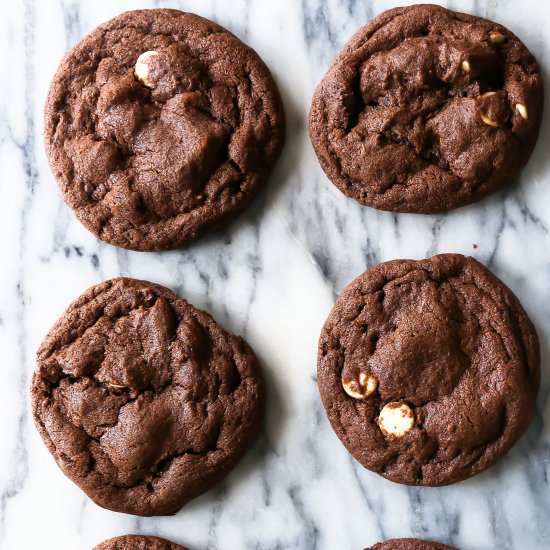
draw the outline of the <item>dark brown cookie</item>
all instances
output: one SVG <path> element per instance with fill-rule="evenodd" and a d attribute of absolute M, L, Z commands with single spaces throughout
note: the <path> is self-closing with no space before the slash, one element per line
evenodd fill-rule
<path fill-rule="evenodd" d="M 528 160 L 537 139 L 543 108 L 543 83 L 535 59 L 519 39 L 507 29 L 491 21 L 429 5 L 417 5 L 385 11 L 356 33 L 338 56 L 315 92 L 310 113 L 310 136 L 321 165 L 329 178 L 343 193 L 365 205 L 388 211 L 427 213 L 442 212 L 479 200 L 516 176 Z"/>
<path fill-rule="evenodd" d="M 514 294 L 485 267 L 474 259 L 455 254 L 443 254 L 423 261 L 399 260 L 379 264 L 358 277 L 340 295 L 321 332 L 318 359 L 318 384 L 325 409 L 333 428 L 351 454 L 365 467 L 393 481 L 411 485 L 439 486 L 465 479 L 487 469 L 512 447 L 525 430 L 533 414 L 539 383 L 539 345 L 535 329 Z"/>
<path fill-rule="evenodd" d="M 369 548 L 364 550 L 457 550 L 453 548 L 439 543 L 433 542 L 410 538 L 402 538 L 400 539 L 393 539 L 378 543 Z"/>
<path fill-rule="evenodd" d="M 180 545 L 158 537 L 138 535 L 126 535 L 109 539 L 95 546 L 93 550 L 188 550 L 188 549 Z"/>
<path fill-rule="evenodd" d="M 260 427 L 264 406 L 264 385 L 256 357 L 243 339 L 227 333 L 206 313 L 195 308 L 166 288 L 144 281 L 121 278 L 106 281 L 91 288 L 73 302 L 49 332 L 37 353 L 38 365 L 32 380 L 32 401 L 34 418 L 41 436 L 64 473 L 78 485 L 99 505 L 111 510 L 144 516 L 173 514 L 189 500 L 202 493 L 226 476 L 252 442 Z"/>
<path fill-rule="evenodd" d="M 45 144 L 51 167 L 61 187 L 66 202 L 84 225 L 101 239 L 118 246 L 136 250 L 159 250 L 176 248 L 224 224 L 243 210 L 269 175 L 279 155 L 284 139 L 284 115 L 279 93 L 268 69 L 256 53 L 225 29 L 199 16 L 170 9 L 128 11 L 100 26 L 70 50 L 63 60 L 52 82 L 45 109 Z"/>

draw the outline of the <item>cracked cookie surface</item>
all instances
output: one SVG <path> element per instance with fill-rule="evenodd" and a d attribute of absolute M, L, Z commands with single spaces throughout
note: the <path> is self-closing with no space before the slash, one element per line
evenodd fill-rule
<path fill-rule="evenodd" d="M 429 5 L 419 5 L 385 11 L 356 33 L 344 47 L 315 92 L 310 113 L 310 136 L 321 166 L 331 181 L 346 195 L 365 205 L 388 211 L 427 213 L 441 212 L 477 201 L 515 177 L 527 161 L 536 143 L 543 110 L 543 83 L 536 60 L 519 39 L 507 29 L 491 21 Z"/>
<path fill-rule="evenodd" d="M 150 536 L 138 535 L 126 535 L 113 538 L 105 541 L 94 547 L 93 550 L 187 550 L 187 548 L 162 538 Z"/>
<path fill-rule="evenodd" d="M 179 247 L 224 224 L 242 211 L 268 177 L 279 155 L 284 139 L 284 115 L 279 93 L 268 69 L 256 53 L 225 29 L 201 17 L 175 10 L 156 9 L 127 12 L 100 26 L 70 50 L 63 60 L 51 84 L 45 110 L 45 140 L 48 159 L 67 203 L 86 227 L 100 238 L 117 246 L 138 250 L 161 250 Z M 145 52 L 156 52 L 147 59 L 147 86 L 137 75 L 144 67 L 136 62 Z"/>
<path fill-rule="evenodd" d="M 45 443 L 64 473 L 78 485 L 99 505 L 111 510 L 145 516 L 173 514 L 190 499 L 200 494 L 225 477 L 254 439 L 260 427 L 264 405 L 263 379 L 254 353 L 242 338 L 228 334 L 206 313 L 195 308 L 166 288 L 149 282 L 120 278 L 104 282 L 89 289 L 73 302 L 49 332 L 37 353 L 37 366 L 32 383 L 32 403 L 35 422 Z"/>
<path fill-rule="evenodd" d="M 321 332 L 318 356 L 318 384 L 324 407 L 333 428 L 350 453 L 365 467 L 393 481 L 411 485 L 439 486 L 465 479 L 486 469 L 507 452 L 523 433 L 532 417 L 539 384 L 539 345 L 535 329 L 514 294 L 485 267 L 474 259 L 455 254 L 443 254 L 423 261 L 399 260 L 379 264 L 358 277 L 340 295 Z M 404 407 L 411 411 L 413 420 L 399 416 L 393 419 L 400 429 L 382 429 L 383 414 L 387 407 Z M 360 392 L 347 393 L 350 385 L 358 389 L 364 377 L 375 378 L 376 388 L 366 396 Z"/>
<path fill-rule="evenodd" d="M 398 539 L 393 539 L 378 543 L 364 550 L 456 550 L 456 549 L 436 542 L 420 540 L 421 539 L 405 538 Z"/>

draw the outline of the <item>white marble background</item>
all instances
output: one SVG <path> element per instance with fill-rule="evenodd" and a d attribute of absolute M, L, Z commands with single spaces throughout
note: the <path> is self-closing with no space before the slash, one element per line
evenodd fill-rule
<path fill-rule="evenodd" d="M 441 216 L 394 215 L 364 208 L 339 193 L 323 175 L 308 140 L 306 121 L 312 91 L 349 35 L 382 10 L 411 1 L 376 0 L 190 0 L 167 2 L 124 0 L 0 0 L 0 349 L 2 353 L 0 387 L 0 547 L 7 550 L 33 549 L 86 550 L 107 537 L 133 532 L 162 535 L 197 550 L 282 549 L 358 549 L 388 537 L 413 536 L 435 539 L 469 550 L 507 549 L 538 550 L 550 548 L 550 402 L 549 398 L 550 276 L 550 215 L 549 108 L 537 150 L 517 183 L 478 204 Z M 270 66 L 282 91 L 288 115 L 287 147 L 269 186 L 244 216 L 225 231 L 177 252 L 159 254 L 127 252 L 102 243 L 85 230 L 64 204 L 46 162 L 42 141 L 42 110 L 48 84 L 64 51 L 98 24 L 127 9 L 163 5 L 196 12 L 223 24 L 255 48 Z M 61 473 L 35 431 L 30 412 L 28 389 L 38 343 L 69 302 L 88 286 L 117 275 L 145 278 L 170 286 L 193 303 L 211 312 L 225 327 L 246 337 L 262 359 L 270 390 L 267 422 L 259 442 L 225 483 L 187 505 L 173 518 L 137 518 L 100 509 Z M 402 257 L 421 258 L 434 253 L 451 251 L 472 254 L 490 266 L 518 294 L 538 327 L 543 347 L 543 384 L 536 416 L 526 436 L 498 466 L 471 480 L 446 488 L 409 488 L 391 483 L 363 469 L 347 453 L 330 428 L 319 399 L 315 380 L 316 344 L 321 326 L 336 296 L 351 279 L 377 262 Z M 441 1 L 443 5 L 495 19 L 515 30 L 537 56 L 547 80 L 550 63 L 550 2 L 543 0 Z"/>

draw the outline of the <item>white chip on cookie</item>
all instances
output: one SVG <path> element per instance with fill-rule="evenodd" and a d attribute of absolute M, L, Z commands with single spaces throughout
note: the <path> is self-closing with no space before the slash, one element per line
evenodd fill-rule
<path fill-rule="evenodd" d="M 157 51 L 146 51 L 139 56 L 136 62 L 134 72 L 137 79 L 145 86 L 150 88 L 154 87 L 152 83 L 149 78 L 150 70 L 149 65 L 152 59 L 159 55 Z"/>
<path fill-rule="evenodd" d="M 527 109 L 525 106 L 525 105 L 519 103 L 515 105 L 516 109 L 522 118 L 526 120 L 528 119 L 528 114 Z"/>
<path fill-rule="evenodd" d="M 506 39 L 504 35 L 502 33 L 498 32 L 494 32 L 490 34 L 489 39 L 491 43 L 495 44 L 499 44 L 503 43 Z"/>
<path fill-rule="evenodd" d="M 349 396 L 355 399 L 362 400 L 366 399 L 376 391 L 378 385 L 378 381 L 375 376 L 361 372 L 358 377 L 358 379 L 343 379 L 342 384 L 345 391 Z"/>
<path fill-rule="evenodd" d="M 411 408 L 406 403 L 400 402 L 392 402 L 387 404 L 383 407 L 377 420 L 377 423 L 380 429 L 385 435 L 399 438 L 402 437 L 414 427 L 415 421 L 414 414 Z"/>

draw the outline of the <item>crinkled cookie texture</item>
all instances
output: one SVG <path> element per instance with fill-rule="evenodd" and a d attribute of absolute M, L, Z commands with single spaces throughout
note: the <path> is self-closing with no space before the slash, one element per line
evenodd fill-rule
<path fill-rule="evenodd" d="M 63 60 L 52 82 L 45 109 L 45 143 L 50 165 L 60 185 L 66 202 L 84 225 L 101 239 L 118 246 L 136 250 L 161 250 L 179 247 L 224 224 L 245 208 L 271 172 L 284 141 L 284 115 L 279 93 L 268 69 L 255 52 L 222 27 L 196 15 L 168 9 L 128 11 L 100 26 L 70 50 Z"/>
<path fill-rule="evenodd" d="M 133 535 L 126 535 L 113 538 L 105 541 L 94 547 L 94 550 L 186 550 L 188 549 L 177 544 L 161 538 L 151 536 Z"/>
<path fill-rule="evenodd" d="M 488 468 L 512 447 L 525 430 L 533 415 L 539 383 L 539 345 L 535 329 L 515 295 L 486 268 L 474 259 L 455 254 L 443 254 L 423 261 L 399 260 L 379 264 L 358 277 L 340 295 L 321 332 L 318 357 L 318 384 L 325 409 L 333 428 L 350 453 L 365 467 L 393 481 L 410 485 L 437 486 L 450 484 L 472 476 Z M 365 379 L 373 379 L 374 383 L 366 384 Z"/>
<path fill-rule="evenodd" d="M 256 357 L 244 339 L 227 333 L 206 313 L 195 308 L 166 288 L 149 282 L 120 278 L 104 282 L 89 289 L 73 302 L 49 332 L 37 353 L 37 368 L 32 379 L 32 405 L 36 425 L 45 443 L 63 472 L 100 506 L 111 510 L 144 516 L 173 514 L 188 501 L 205 491 L 226 476 L 252 442 L 260 427 L 264 406 L 264 385 Z"/>
<path fill-rule="evenodd" d="M 453 548 L 439 543 L 410 538 L 403 538 L 401 539 L 393 539 L 378 543 L 364 550 L 457 550 Z"/>
<path fill-rule="evenodd" d="M 515 177 L 526 163 L 536 143 L 543 111 L 543 83 L 536 61 L 520 40 L 506 28 L 491 21 L 429 5 L 417 5 L 385 11 L 355 34 L 340 53 L 315 92 L 310 113 L 310 136 L 321 165 L 329 178 L 344 194 L 367 206 L 389 211 L 427 213 L 441 212 L 477 201 Z"/>

